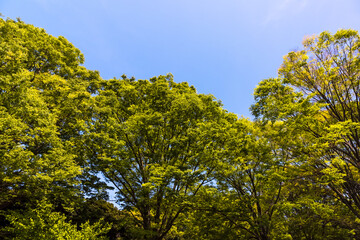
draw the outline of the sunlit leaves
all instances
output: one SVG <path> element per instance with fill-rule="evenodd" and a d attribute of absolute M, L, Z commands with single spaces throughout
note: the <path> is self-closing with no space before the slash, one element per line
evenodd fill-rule
<path fill-rule="evenodd" d="M 359 36 L 356 30 L 340 30 L 333 35 L 326 31 L 317 36 L 309 37 L 304 40 L 304 50 L 289 53 L 284 57 L 284 61 L 279 71 L 279 78 L 275 80 L 271 79 L 265 80 L 255 90 L 256 103 L 252 108 L 254 115 L 265 122 L 281 120 L 287 132 L 293 139 L 285 145 L 299 172 L 303 171 L 310 174 L 303 175 L 305 180 L 319 187 L 331 189 L 333 193 L 327 192 L 329 198 L 333 194 L 359 218 L 359 207 L 357 191 L 360 159 L 359 152 L 359 92 Z M 326 218 L 326 214 L 315 213 Z M 341 203 L 337 202 L 340 211 Z M 282 89 L 290 89 L 286 92 Z"/>
<path fill-rule="evenodd" d="M 43 30 L 20 21 L 6 20 L 0 19 L 0 54 L 1 58 L 0 69 L 0 186 L 1 193 L 0 206 L 1 216 L 6 215 L 11 208 L 11 216 L 18 214 L 29 214 L 35 203 L 46 199 L 65 211 L 72 211 L 75 204 L 71 199 L 80 194 L 78 187 L 80 183 L 79 178 L 82 172 L 83 159 L 81 154 L 80 141 L 86 129 L 86 123 L 92 117 L 88 111 L 91 107 L 91 87 L 99 78 L 98 74 L 87 70 L 79 65 L 83 62 L 83 57 L 79 50 L 61 36 L 57 38 L 48 34 Z M 5 233 L 1 230 L 0 238 L 5 237 Z M 8 224 L 16 224 L 8 219 Z M 61 216 L 62 221 L 66 218 Z"/>
<path fill-rule="evenodd" d="M 125 207 L 135 209 L 140 213 L 142 228 L 146 231 L 151 231 L 159 238 L 171 233 L 179 216 L 188 210 L 194 197 L 202 186 L 208 184 L 214 179 L 213 172 L 222 159 L 223 146 L 226 139 L 226 124 L 236 119 L 225 112 L 212 96 L 197 94 L 193 87 L 189 87 L 187 83 L 176 83 L 172 80 L 172 76 L 168 75 L 148 80 L 115 79 L 103 82 L 102 90 L 96 98 L 98 106 L 93 124 L 93 130 L 91 134 L 93 149 L 97 150 L 93 158 L 93 166 L 104 174 L 107 180 L 113 183 L 118 191 L 120 202 Z"/>

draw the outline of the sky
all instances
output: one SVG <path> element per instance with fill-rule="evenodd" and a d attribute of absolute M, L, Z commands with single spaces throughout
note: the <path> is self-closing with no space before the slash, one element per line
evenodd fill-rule
<path fill-rule="evenodd" d="M 301 43 L 305 36 L 318 34 L 326 30 L 334 33 L 339 29 L 351 28 L 360 31 L 360 1 L 356 0 L 181 0 L 0 0 L 0 12 L 6 17 L 14 19 L 18 17 L 25 22 L 44 29 L 53 36 L 63 36 L 81 50 L 85 57 L 85 67 L 92 70 L 98 70 L 104 79 L 117 78 L 124 74 L 137 79 L 148 79 L 154 76 L 172 73 L 176 82 L 188 82 L 196 88 L 198 93 L 211 94 L 223 102 L 225 110 L 251 119 L 249 108 L 253 102 L 253 90 L 261 80 L 276 76 L 284 56 L 291 51 L 301 49 Z"/>

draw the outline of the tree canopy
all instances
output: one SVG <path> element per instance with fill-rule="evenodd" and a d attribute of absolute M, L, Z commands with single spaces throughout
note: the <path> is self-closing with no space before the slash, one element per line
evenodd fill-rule
<path fill-rule="evenodd" d="M 151 240 L 212 239 L 360 239 L 360 139 L 360 88 L 360 39 L 356 30 L 340 30 L 334 34 L 327 32 L 304 39 L 302 50 L 291 52 L 285 56 L 277 77 L 262 80 L 254 91 L 255 103 L 250 107 L 255 119 L 245 119 L 225 110 L 221 102 L 211 95 L 200 94 L 186 82 L 176 82 L 171 74 L 144 80 L 125 77 L 104 80 L 99 73 L 84 68 L 84 55 L 63 37 L 55 37 L 38 28 L 20 21 L 0 19 L 0 239 L 147 239 Z"/>

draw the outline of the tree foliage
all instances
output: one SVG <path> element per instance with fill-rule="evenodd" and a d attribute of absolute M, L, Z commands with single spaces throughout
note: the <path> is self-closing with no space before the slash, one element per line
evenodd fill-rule
<path fill-rule="evenodd" d="M 119 201 L 124 207 L 136 212 L 133 217 L 145 231 L 146 238 L 153 239 L 162 239 L 171 230 L 179 216 L 189 210 L 192 200 L 202 187 L 214 180 L 213 173 L 221 158 L 225 132 L 224 128 L 229 121 L 234 121 L 235 117 L 221 109 L 220 105 L 212 96 L 197 94 L 193 87 L 189 87 L 187 83 L 175 83 L 172 79 L 172 75 L 149 79 L 151 81 L 129 79 L 125 78 L 121 80 L 115 79 L 104 82 L 102 89 L 96 97 L 97 105 L 90 142 L 92 163 L 115 187 L 119 197 Z"/>
<path fill-rule="evenodd" d="M 271 78 L 261 81 L 255 90 L 255 103 L 251 108 L 255 120 L 244 119 L 224 110 L 222 104 L 212 96 L 197 93 L 194 87 L 185 82 L 176 83 L 171 74 L 144 80 L 126 77 L 102 80 L 98 72 L 83 68 L 84 55 L 63 37 L 53 37 L 43 30 L 20 21 L 0 19 L 0 239 L 7 239 L 208 239 L 360 239 L 360 173 L 359 137 L 360 125 L 360 77 L 359 34 L 353 30 L 340 30 L 333 35 L 327 32 L 304 39 L 302 50 L 291 52 L 285 56 L 277 78 Z M 109 202 L 107 189 L 115 188 L 117 207 Z"/>
<path fill-rule="evenodd" d="M 32 209 L 36 207 L 36 202 L 46 199 L 52 203 L 57 210 L 71 211 L 74 204 L 72 198 L 80 193 L 78 190 L 81 167 L 77 160 L 81 157 L 76 151 L 77 146 L 76 142 L 85 128 L 85 122 L 90 116 L 87 110 L 91 100 L 91 84 L 99 78 L 97 73 L 89 71 L 79 65 L 83 62 L 83 57 L 79 50 L 75 48 L 63 37 L 56 38 L 48 35 L 45 31 L 19 21 L 0 19 L 0 36 L 1 42 L 0 53 L 1 59 L 0 76 L 0 187 L 2 196 L 0 200 L 1 221 L 4 225 L 15 224 L 15 215 L 35 214 Z M 50 213 L 58 220 L 63 222 L 64 218 L 58 213 Z M 3 218 L 9 211 L 13 212 L 12 217 Z"/>
<path fill-rule="evenodd" d="M 252 108 L 256 117 L 272 121 L 279 120 L 284 121 L 287 130 L 299 142 L 289 146 L 301 167 L 311 172 L 311 176 L 315 183 L 331 189 L 335 199 L 345 205 L 351 211 L 354 216 L 359 217 L 359 197 L 358 193 L 359 177 L 359 77 L 359 34 L 353 30 L 340 30 L 333 35 L 325 31 L 318 36 L 304 39 L 304 50 L 289 53 L 284 59 L 284 63 L 279 70 L 279 79 L 265 79 L 255 90 L 256 103 Z M 356 223 L 352 227 L 358 228 Z"/>

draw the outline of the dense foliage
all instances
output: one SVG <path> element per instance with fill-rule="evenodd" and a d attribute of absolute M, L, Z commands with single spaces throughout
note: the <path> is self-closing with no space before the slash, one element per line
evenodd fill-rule
<path fill-rule="evenodd" d="M 327 32 L 305 39 L 303 50 L 288 53 L 279 71 L 279 77 L 262 80 L 255 90 L 255 103 L 251 108 L 255 121 L 239 117 L 223 109 L 222 104 L 210 95 L 198 94 L 195 88 L 185 83 L 176 83 L 171 74 L 144 80 L 124 77 L 105 80 L 96 72 L 83 68 L 84 56 L 63 37 L 53 37 L 43 30 L 20 21 L 0 20 L 0 239 L 178 239 L 360 239 L 360 36 L 355 30 L 340 30 L 333 35 Z M 111 199 L 116 199 L 116 206 L 108 201 L 111 188 Z"/>

